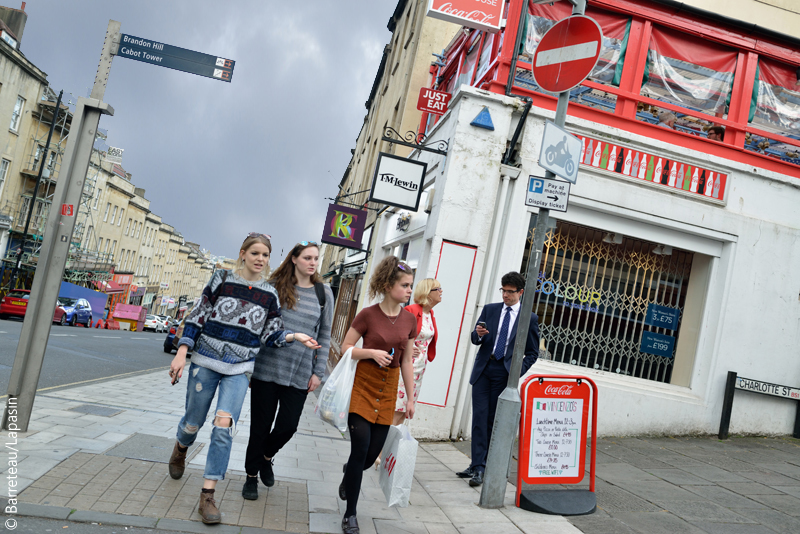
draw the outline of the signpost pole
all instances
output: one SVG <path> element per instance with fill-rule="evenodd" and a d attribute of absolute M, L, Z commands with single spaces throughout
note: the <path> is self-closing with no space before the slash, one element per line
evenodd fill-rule
<path fill-rule="evenodd" d="M 526 284 L 518 317 L 517 332 L 507 388 L 499 396 L 486 464 L 484 483 L 482 487 L 479 505 L 485 508 L 500 508 L 504 506 L 505 492 L 510 465 L 512 451 L 521 410 L 521 401 L 518 388 L 527 337 L 534 302 L 537 279 L 545 237 L 549 222 L 549 209 L 539 208 L 526 277 Z M 562 91 L 559 95 L 554 124 L 563 128 L 565 124 L 569 98 L 569 91 Z M 585 0 L 573 1 L 573 15 L 583 15 L 585 11 Z M 555 179 L 555 173 L 546 170 L 546 178 Z"/>
<path fill-rule="evenodd" d="M 66 264 L 75 223 L 75 215 L 62 215 L 59 208 L 63 204 L 79 205 L 97 128 L 101 114 L 113 115 L 114 111 L 108 104 L 102 102 L 112 60 L 119 42 L 120 22 L 111 20 L 108 26 L 97 74 L 90 98 L 79 98 L 74 113 L 68 142 L 55 192 L 51 210 L 43 234 L 43 243 L 36 270 L 8 388 L 8 397 L 2 420 L 2 429 L 23 432 L 27 431 L 57 299 Z"/>

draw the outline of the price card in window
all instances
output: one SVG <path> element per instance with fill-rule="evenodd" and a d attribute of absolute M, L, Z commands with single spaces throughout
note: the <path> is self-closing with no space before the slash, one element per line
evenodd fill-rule
<path fill-rule="evenodd" d="M 660 305 L 653 303 L 649 303 L 645 317 L 645 324 L 650 326 L 672 330 L 676 330 L 680 314 L 680 309 Z"/>

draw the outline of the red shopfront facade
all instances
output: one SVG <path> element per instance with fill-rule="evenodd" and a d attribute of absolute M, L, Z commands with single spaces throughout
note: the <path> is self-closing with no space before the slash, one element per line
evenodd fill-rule
<path fill-rule="evenodd" d="M 589 0 L 586 13 L 599 22 L 604 34 L 603 52 L 595 70 L 585 82 L 571 91 L 569 115 L 702 152 L 798 178 L 800 170 L 800 40 L 776 34 L 754 33 L 749 26 L 689 8 L 626 0 Z M 541 35 L 554 22 L 571 15 L 571 4 L 565 0 L 549 5 L 533 4 L 526 0 L 510 0 L 506 5 L 507 25 L 498 33 L 466 29 L 447 49 L 445 67 L 432 67 L 431 86 L 453 94 L 462 83 L 501 94 L 530 97 L 536 107 L 555 111 L 557 96 L 540 91 L 531 75 L 530 58 Z M 658 126 L 661 113 L 673 113 L 677 118 L 675 130 Z M 725 129 L 721 142 L 708 138 L 707 129 L 715 125 Z M 420 131 L 427 131 L 440 118 L 423 113 Z"/>

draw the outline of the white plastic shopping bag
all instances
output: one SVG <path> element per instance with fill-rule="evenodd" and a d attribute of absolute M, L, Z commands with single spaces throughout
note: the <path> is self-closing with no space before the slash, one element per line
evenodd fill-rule
<path fill-rule="evenodd" d="M 347 430 L 349 408 L 356 369 L 358 361 L 352 359 L 352 347 L 345 352 L 345 353 L 325 383 L 319 395 L 315 409 L 315 413 L 324 421 L 329 423 L 342 432 Z"/>
<path fill-rule="evenodd" d="M 415 466 L 418 443 L 411 435 L 407 426 L 401 425 L 391 426 L 383 449 L 379 478 L 380 485 L 387 500 L 388 506 L 408 507 Z"/>

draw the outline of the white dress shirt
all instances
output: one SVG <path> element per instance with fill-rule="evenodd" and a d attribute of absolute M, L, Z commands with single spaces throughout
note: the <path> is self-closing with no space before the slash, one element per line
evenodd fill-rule
<path fill-rule="evenodd" d="M 500 330 L 505 319 L 505 314 L 510 314 L 508 334 L 505 343 L 506 351 L 508 348 L 508 340 L 510 339 L 512 332 L 521 304 L 518 300 L 517 304 L 510 306 L 511 310 L 507 311 L 508 306 L 504 304 L 501 312 L 500 319 L 497 326 L 497 332 L 499 336 Z M 499 337 L 495 342 L 493 353 L 497 359 L 505 356 L 496 353 L 497 344 L 499 340 Z"/>

